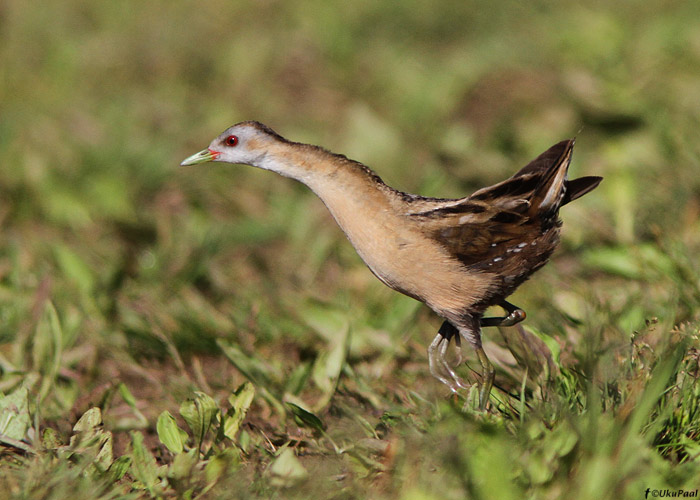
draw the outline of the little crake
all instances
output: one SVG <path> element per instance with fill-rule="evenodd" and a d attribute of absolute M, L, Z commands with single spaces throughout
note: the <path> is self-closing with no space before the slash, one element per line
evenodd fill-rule
<path fill-rule="evenodd" d="M 388 186 L 365 165 L 315 146 L 289 141 L 259 122 L 242 122 L 227 129 L 204 150 L 184 160 L 181 165 L 193 165 L 211 161 L 248 165 L 276 172 L 304 183 L 322 200 L 370 270 L 387 286 L 424 303 L 445 320 L 427 351 L 431 373 L 455 392 L 465 386 L 445 357 L 451 338 L 459 346 L 462 338 L 475 349 L 482 369 L 479 403 L 482 409 L 487 406 L 495 371 L 481 346 L 481 326 L 510 326 L 526 318 L 524 311 L 504 300 L 527 278 L 546 263 L 559 241 L 561 222 L 558 217 L 559 208 L 594 189 L 602 177 L 584 177 L 568 181 L 567 172 L 574 144 L 573 140 L 563 141 L 553 146 L 505 181 L 479 190 L 467 197 L 458 199 L 427 198 L 398 191 Z M 503 317 L 483 318 L 484 311 L 491 305 L 501 306 L 507 312 Z"/>

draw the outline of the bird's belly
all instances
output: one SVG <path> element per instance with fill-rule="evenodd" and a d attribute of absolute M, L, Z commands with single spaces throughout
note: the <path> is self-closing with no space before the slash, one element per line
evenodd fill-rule
<path fill-rule="evenodd" d="M 316 190 L 343 231 L 360 256 L 373 273 L 389 287 L 425 303 L 436 312 L 444 316 L 446 312 L 464 311 L 490 293 L 495 276 L 487 272 L 470 271 L 443 248 L 418 230 L 407 226 L 404 219 L 395 215 L 393 208 L 382 195 L 375 193 L 350 196 L 346 193 L 329 192 Z"/>
<path fill-rule="evenodd" d="M 380 242 L 353 241 L 352 237 L 347 235 L 360 256 L 377 278 L 392 289 L 425 303 L 436 312 L 443 315 L 447 312 L 463 311 L 481 300 L 492 286 L 495 276 L 487 273 L 469 273 L 461 263 L 449 257 L 442 249 L 417 235 L 400 235 L 387 233 Z"/>

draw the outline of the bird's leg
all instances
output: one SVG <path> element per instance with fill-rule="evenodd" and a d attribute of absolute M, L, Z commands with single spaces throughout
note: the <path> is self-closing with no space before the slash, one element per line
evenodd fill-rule
<path fill-rule="evenodd" d="M 481 374 L 482 378 L 481 385 L 479 392 L 479 408 L 484 411 L 488 403 L 495 376 L 495 371 L 482 346 L 480 332 L 480 320 L 478 317 L 466 316 L 464 321 L 460 323 L 459 334 L 472 345 L 476 352 L 481 368 Z"/>
<path fill-rule="evenodd" d="M 482 384 L 479 393 L 479 409 L 484 410 L 489 400 L 489 399 L 495 376 L 495 371 L 483 348 L 481 346 L 476 349 L 477 355 L 482 368 Z"/>
<path fill-rule="evenodd" d="M 446 353 L 450 340 L 454 337 L 459 348 L 460 341 L 457 329 L 446 320 L 442 325 L 428 349 L 428 359 L 431 374 L 436 378 L 448 386 L 454 393 L 460 388 L 466 388 L 466 385 L 450 366 L 446 359 Z M 447 372 L 451 379 L 445 377 L 443 372 Z M 461 363 L 461 349 L 458 357 Z"/>
<path fill-rule="evenodd" d="M 482 318 L 480 321 L 480 326 L 484 327 L 491 326 L 512 326 L 524 320 L 526 317 L 525 311 L 514 305 L 506 301 L 503 301 L 498 305 L 503 308 L 508 314 L 503 317 L 496 317 Z"/>

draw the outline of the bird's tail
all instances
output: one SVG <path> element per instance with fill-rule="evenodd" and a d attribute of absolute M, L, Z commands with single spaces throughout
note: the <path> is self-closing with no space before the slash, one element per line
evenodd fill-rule
<path fill-rule="evenodd" d="M 575 140 L 572 139 L 558 143 L 540 156 L 552 162 L 543 174 L 531 198 L 531 208 L 540 213 L 555 212 L 562 206 L 584 195 L 594 189 L 602 181 L 602 177 L 593 176 L 583 177 L 569 181 L 567 175 Z"/>

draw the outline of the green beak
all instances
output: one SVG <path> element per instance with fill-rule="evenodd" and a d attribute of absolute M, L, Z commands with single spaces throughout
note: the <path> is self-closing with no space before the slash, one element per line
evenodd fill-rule
<path fill-rule="evenodd" d="M 219 154 L 208 149 L 206 149 L 187 158 L 181 162 L 180 166 L 186 166 L 195 165 L 215 160 Z"/>

